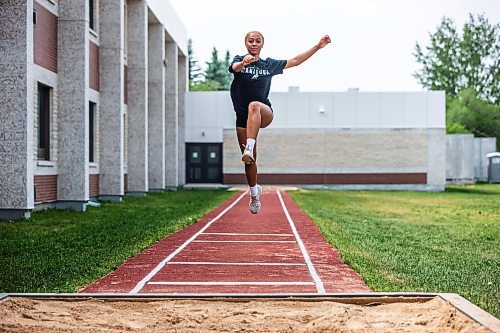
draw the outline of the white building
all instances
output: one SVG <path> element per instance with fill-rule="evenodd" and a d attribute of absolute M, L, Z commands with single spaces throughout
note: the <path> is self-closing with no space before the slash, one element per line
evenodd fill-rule
<path fill-rule="evenodd" d="M 258 156 L 259 184 L 291 184 L 362 189 L 397 189 L 443 191 L 445 183 L 445 95 L 443 91 L 421 92 L 359 92 L 356 88 L 345 92 L 302 92 L 295 89 L 286 92 L 274 92 L 269 95 L 275 115 L 272 125 L 260 131 Z M 235 120 L 229 92 L 189 92 L 187 96 L 186 117 L 186 176 L 188 182 L 218 182 L 226 184 L 242 184 L 246 183 L 235 131 Z"/>

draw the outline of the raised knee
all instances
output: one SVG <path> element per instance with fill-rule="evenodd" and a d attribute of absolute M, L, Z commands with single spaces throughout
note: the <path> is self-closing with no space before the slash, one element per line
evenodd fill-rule
<path fill-rule="evenodd" d="M 250 102 L 250 103 L 248 107 L 248 111 L 251 112 L 257 112 L 261 109 L 260 108 L 259 102 L 255 101 L 254 101 Z"/>

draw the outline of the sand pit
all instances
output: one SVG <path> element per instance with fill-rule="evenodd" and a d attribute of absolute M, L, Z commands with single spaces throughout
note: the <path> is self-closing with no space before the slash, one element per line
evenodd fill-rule
<path fill-rule="evenodd" d="M 490 332 L 438 297 L 419 303 L 408 303 L 402 302 L 369 306 L 341 303 L 328 300 L 313 301 L 309 300 L 226 300 L 138 299 L 76 299 L 62 300 L 13 297 L 0 301 L 0 332 L 121 332 L 125 331 L 142 332 Z"/>

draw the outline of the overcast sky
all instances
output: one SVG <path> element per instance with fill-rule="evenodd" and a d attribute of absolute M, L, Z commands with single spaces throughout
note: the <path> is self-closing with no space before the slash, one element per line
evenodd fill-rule
<path fill-rule="evenodd" d="M 212 48 L 217 47 L 221 58 L 228 49 L 231 55 L 245 54 L 244 36 L 248 30 L 260 30 L 265 38 L 265 44 L 261 54 L 262 58 L 289 59 L 311 47 L 325 34 L 329 34 L 333 42 L 298 67 L 285 70 L 284 74 L 274 77 L 271 91 L 287 91 L 289 86 L 299 86 L 301 91 L 343 91 L 355 87 L 363 91 L 422 91 L 421 87 L 412 74 L 418 67 L 412 54 L 417 41 L 422 45 L 429 45 L 429 33 L 435 31 L 443 16 L 451 17 L 460 31 L 469 14 L 485 14 L 490 23 L 500 23 L 500 0 L 259 0 L 245 1 L 223 0 L 170 0 L 192 39 L 195 58 L 205 69 L 205 62 L 210 60 Z"/>

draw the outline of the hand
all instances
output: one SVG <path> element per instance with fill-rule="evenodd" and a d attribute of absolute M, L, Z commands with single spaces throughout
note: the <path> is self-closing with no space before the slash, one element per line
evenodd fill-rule
<path fill-rule="evenodd" d="M 256 61 L 256 58 L 253 56 L 249 54 L 245 56 L 242 61 L 243 65 L 245 66 L 251 63 Z"/>
<path fill-rule="evenodd" d="M 326 35 L 322 37 L 317 45 L 318 45 L 319 48 L 323 48 L 324 47 L 328 44 L 331 43 L 331 40 L 329 36 L 327 35 Z"/>

